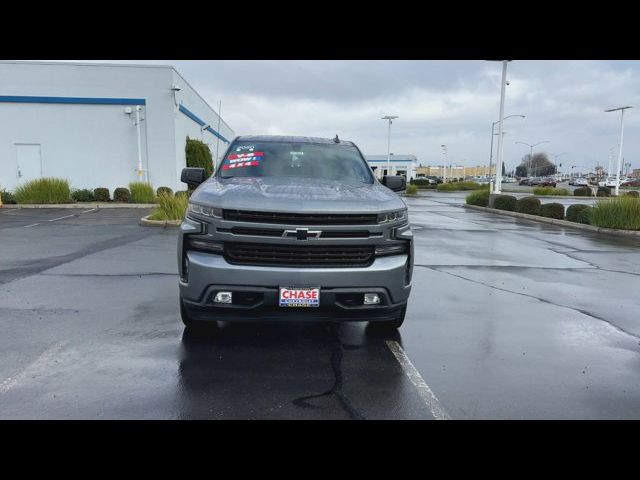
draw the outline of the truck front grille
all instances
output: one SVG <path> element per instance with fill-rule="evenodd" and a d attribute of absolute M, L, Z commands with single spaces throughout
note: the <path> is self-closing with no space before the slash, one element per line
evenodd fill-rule
<path fill-rule="evenodd" d="M 374 246 L 336 246 L 278 244 L 264 244 L 228 242 L 224 244 L 224 257 L 231 264 L 250 265 L 291 266 L 300 267 L 359 267 L 371 265 L 374 258 Z"/>
<path fill-rule="evenodd" d="M 268 223 L 287 225 L 373 225 L 377 224 L 377 214 L 310 214 L 290 213 L 268 212 L 236 210 L 229 210 L 225 209 L 222 216 L 225 220 L 245 222 Z"/>

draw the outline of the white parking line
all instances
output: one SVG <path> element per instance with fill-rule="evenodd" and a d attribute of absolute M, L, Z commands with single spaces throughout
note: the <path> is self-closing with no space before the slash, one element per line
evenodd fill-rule
<path fill-rule="evenodd" d="M 4 394 L 27 378 L 32 379 L 46 372 L 50 372 L 50 363 L 56 356 L 59 351 L 63 348 L 64 344 L 60 343 L 61 344 L 56 344 L 46 350 L 18 374 L 5 380 L 5 381 L 0 384 L 0 395 Z"/>
<path fill-rule="evenodd" d="M 427 406 L 436 420 L 451 420 L 451 418 L 446 412 L 433 392 L 426 383 L 418 371 L 411 362 L 407 355 L 400 345 L 395 341 L 391 341 L 387 340 L 386 343 L 406 374 L 417 389 L 420 396 Z"/>
<path fill-rule="evenodd" d="M 92 209 L 80 212 L 82 214 L 87 213 L 98 210 L 97 208 L 94 208 Z"/>
<path fill-rule="evenodd" d="M 69 215 L 53 219 L 48 220 L 46 221 L 51 222 L 67 218 L 73 217 L 76 215 L 72 214 L 70 215 Z"/>
<path fill-rule="evenodd" d="M 41 224 L 39 223 L 34 223 L 36 224 L 32 224 L 24 226 L 23 227 L 23 228 L 27 228 L 35 226 Z"/>

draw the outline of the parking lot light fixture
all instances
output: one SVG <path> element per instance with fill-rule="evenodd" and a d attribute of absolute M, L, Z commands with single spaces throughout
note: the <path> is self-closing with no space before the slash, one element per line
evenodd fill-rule
<path fill-rule="evenodd" d="M 489 176 L 490 180 L 491 178 L 492 161 L 493 149 L 493 139 L 496 134 L 494 133 L 494 129 L 496 124 L 500 123 L 500 121 L 499 120 L 492 123 L 491 145 L 490 150 L 489 174 Z M 504 117 L 503 121 L 509 118 L 515 117 L 519 117 L 523 119 L 527 117 L 524 115 L 514 114 L 516 115 L 511 115 Z M 492 193 L 493 189 L 493 183 L 494 182 L 490 181 L 490 190 Z"/>
<path fill-rule="evenodd" d="M 618 196 L 619 194 L 620 174 L 622 159 L 623 138 L 624 126 L 624 112 L 626 109 L 633 108 L 632 106 L 626 106 L 605 110 L 606 113 L 617 111 L 621 111 L 621 124 L 620 131 L 619 148 L 617 165 L 616 174 L 616 182 L 615 195 Z"/>
<path fill-rule="evenodd" d="M 390 145 L 391 125 L 393 120 L 399 118 L 399 116 L 392 116 L 388 115 L 381 118 L 388 121 L 388 142 L 387 163 L 387 175 L 390 175 L 391 172 L 390 167 Z"/>
<path fill-rule="evenodd" d="M 527 176 L 531 178 L 531 174 L 530 170 L 533 163 L 533 148 L 538 145 L 545 143 L 550 143 L 550 141 L 543 141 L 533 144 L 529 144 L 524 142 L 518 141 L 514 142 L 517 144 L 522 144 L 530 147 L 529 167 L 527 171 Z"/>

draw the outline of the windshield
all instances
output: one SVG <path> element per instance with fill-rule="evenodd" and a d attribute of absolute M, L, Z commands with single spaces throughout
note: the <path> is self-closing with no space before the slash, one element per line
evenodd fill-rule
<path fill-rule="evenodd" d="M 350 145 L 283 142 L 235 142 L 230 149 L 218 170 L 217 175 L 222 178 L 241 177 L 301 177 L 359 183 L 373 184 L 373 177 L 370 168 L 357 149 Z"/>

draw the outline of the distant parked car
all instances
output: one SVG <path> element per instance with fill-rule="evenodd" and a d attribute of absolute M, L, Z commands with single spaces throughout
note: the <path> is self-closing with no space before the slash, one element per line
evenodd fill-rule
<path fill-rule="evenodd" d="M 526 178 L 522 178 L 519 182 L 519 185 L 530 185 L 530 183 L 529 183 L 531 179 L 528 177 L 524 177 Z"/>
<path fill-rule="evenodd" d="M 589 186 L 589 183 L 587 179 L 583 178 L 576 178 L 574 181 L 573 185 L 576 186 Z"/>
<path fill-rule="evenodd" d="M 640 179 L 630 179 L 620 184 L 623 187 L 640 187 Z"/>
<path fill-rule="evenodd" d="M 540 180 L 540 185 L 544 187 L 556 187 L 556 183 L 555 179 L 548 177 Z"/>
<path fill-rule="evenodd" d="M 504 183 L 516 183 L 516 179 L 513 177 L 504 177 L 503 182 Z"/>
<path fill-rule="evenodd" d="M 529 182 L 528 185 L 533 186 L 537 186 L 541 184 L 542 182 L 542 178 L 538 177 L 532 177 Z"/>

